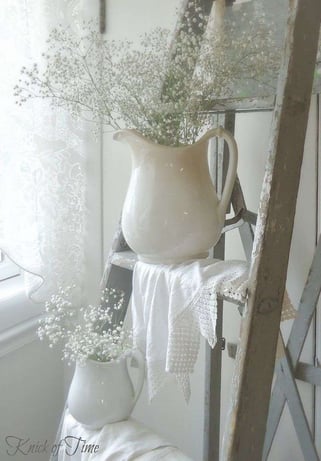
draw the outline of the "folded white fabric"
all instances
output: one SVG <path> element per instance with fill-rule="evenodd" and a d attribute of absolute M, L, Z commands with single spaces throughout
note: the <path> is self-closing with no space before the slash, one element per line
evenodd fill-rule
<path fill-rule="evenodd" d="M 66 411 L 60 439 L 58 461 L 65 461 L 69 460 L 78 461 L 127 461 L 142 460 L 146 461 L 169 460 L 177 459 L 187 461 L 192 461 L 167 441 L 140 423 L 132 419 L 112 424 L 107 424 L 100 430 L 89 430 L 85 428 L 72 417 L 67 409 Z M 176 459 L 175 454 L 179 454 Z"/>
<path fill-rule="evenodd" d="M 161 448 L 154 451 L 135 458 L 135 461 L 192 461 L 192 459 L 188 457 L 179 450 L 176 448 L 172 447 L 168 447 L 166 448 Z"/>
<path fill-rule="evenodd" d="M 160 388 L 172 374 L 176 379 L 181 387 L 187 402 L 190 396 L 190 375 L 193 371 L 200 345 L 200 333 L 204 336 L 212 348 L 216 342 L 217 295 L 241 304 L 245 302 L 247 293 L 249 266 L 247 262 L 234 260 L 222 261 L 211 259 L 204 259 L 191 261 L 177 265 L 157 265 L 137 262 L 134 271 L 133 281 L 132 308 L 133 328 L 135 345 L 146 353 L 147 382 L 150 400 L 154 397 Z M 293 318 L 294 310 L 286 295 L 286 305 L 285 318 Z"/>
<path fill-rule="evenodd" d="M 198 355 L 201 333 L 213 348 L 216 342 L 217 295 L 223 295 L 241 303 L 245 301 L 248 275 L 248 264 L 242 261 L 221 261 L 209 259 L 191 261 L 177 265 L 156 265 L 139 262 L 135 265 L 133 281 L 132 308 L 134 339 L 136 346 L 146 353 L 147 371 L 147 380 L 150 400 L 154 397 L 160 388 L 168 378 L 170 374 L 174 374 L 183 391 L 185 399 L 189 401 L 190 393 L 190 382 L 189 377 L 193 370 Z"/>

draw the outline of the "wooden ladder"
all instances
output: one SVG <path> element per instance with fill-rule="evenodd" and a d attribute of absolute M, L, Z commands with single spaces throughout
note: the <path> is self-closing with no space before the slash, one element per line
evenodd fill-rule
<path fill-rule="evenodd" d="M 251 260 L 250 286 L 248 299 L 243 316 L 242 336 L 237 352 L 229 419 L 223 450 L 222 461 L 257 461 L 266 460 L 286 399 L 294 420 L 299 416 L 300 423 L 297 432 L 303 429 L 304 435 L 299 438 L 306 461 L 315 461 L 319 459 L 316 452 L 295 384 L 295 370 L 321 289 L 321 244 L 319 244 L 300 305 L 298 317 L 294 323 L 284 358 L 277 364 L 276 371 L 277 377 L 270 405 L 269 418 L 266 433 L 266 423 L 268 414 L 277 343 L 295 210 L 316 55 L 321 14 L 321 0 L 290 0 L 290 10 L 287 35 L 274 111 L 272 135 L 255 235 L 253 235 L 252 226 L 256 221 L 256 216 L 247 210 L 238 179 L 235 185 L 231 200 L 237 218 L 226 222 L 225 230 L 238 226 L 241 220 L 244 224 L 239 230 L 247 258 Z M 220 441 L 220 389 L 221 345 L 219 341 L 217 345 L 207 356 L 208 398 L 207 433 L 205 444 L 205 461 L 218 461 Z M 125 305 L 127 309 L 132 290 L 132 273 L 136 260 L 123 237 L 119 226 L 108 260 L 104 277 L 104 286 L 115 288 L 125 292 Z M 234 111 L 224 113 L 224 127 L 234 131 Z M 224 234 L 214 249 L 214 257 L 224 259 Z M 220 300 L 217 333 L 219 339 L 222 335 L 222 300 Z M 126 309 L 114 312 L 113 322 L 118 322 L 124 318 Z M 200 0 L 208 12 L 213 0 Z M 313 378 L 317 384 L 321 383 L 319 369 Z M 101 12 L 105 14 L 104 0 L 100 0 Z M 224 174 L 224 159 L 219 170 Z M 101 28 L 102 33 L 106 25 L 102 21 Z M 224 158 L 224 147 L 221 153 Z M 254 249 L 252 253 L 253 237 Z"/>

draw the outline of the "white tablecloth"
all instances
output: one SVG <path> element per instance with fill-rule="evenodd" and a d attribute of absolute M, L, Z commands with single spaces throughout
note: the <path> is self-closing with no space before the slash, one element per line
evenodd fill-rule
<path fill-rule="evenodd" d="M 105 425 L 101 430 L 89 430 L 85 428 L 72 417 L 67 409 L 66 410 L 61 433 L 60 438 L 55 447 L 58 451 L 58 461 L 171 461 L 193 461 L 185 455 L 167 441 L 150 430 L 140 423 L 133 419 L 112 424 Z"/>

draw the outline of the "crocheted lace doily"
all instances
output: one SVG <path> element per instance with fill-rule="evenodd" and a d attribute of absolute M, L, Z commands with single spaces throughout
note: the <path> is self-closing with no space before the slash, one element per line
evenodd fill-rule
<path fill-rule="evenodd" d="M 138 262 L 135 266 L 132 302 L 132 308 L 134 339 L 136 346 L 145 351 L 147 367 L 147 381 L 150 400 L 154 397 L 170 376 L 174 375 L 183 392 L 185 399 L 189 401 L 190 393 L 190 375 L 193 371 L 198 355 L 200 343 L 200 333 L 213 348 L 216 342 L 217 300 L 219 296 L 241 305 L 246 301 L 249 267 L 247 263 L 242 261 L 231 261 L 201 260 L 173 266 L 155 265 Z M 282 321 L 295 317 L 296 312 L 286 293 L 282 314 Z"/>

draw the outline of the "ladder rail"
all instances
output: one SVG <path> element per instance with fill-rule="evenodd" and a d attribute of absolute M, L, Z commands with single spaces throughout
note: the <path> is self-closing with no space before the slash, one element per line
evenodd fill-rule
<path fill-rule="evenodd" d="M 262 191 L 258 222 L 252 258 L 249 297 L 243 324 L 240 346 L 237 351 L 236 364 L 233 379 L 233 393 L 224 444 L 223 461 L 260 461 L 262 454 L 274 367 L 274 362 L 281 315 L 281 309 L 285 286 L 288 261 L 303 152 L 319 33 L 321 13 L 321 2 L 317 0 L 291 0 L 287 39 L 281 69 L 273 121 L 272 141 Z"/>
<path fill-rule="evenodd" d="M 305 286 L 299 303 L 298 314 L 293 324 L 287 344 L 287 358 L 281 359 L 276 368 L 276 379 L 272 393 L 269 410 L 267 429 L 263 452 L 263 461 L 267 460 L 272 444 L 283 410 L 286 400 L 286 396 L 282 390 L 282 373 L 281 369 L 283 361 L 288 359 L 293 369 L 296 370 L 303 347 L 314 313 L 316 309 L 321 291 L 321 237 L 317 246 Z"/>

